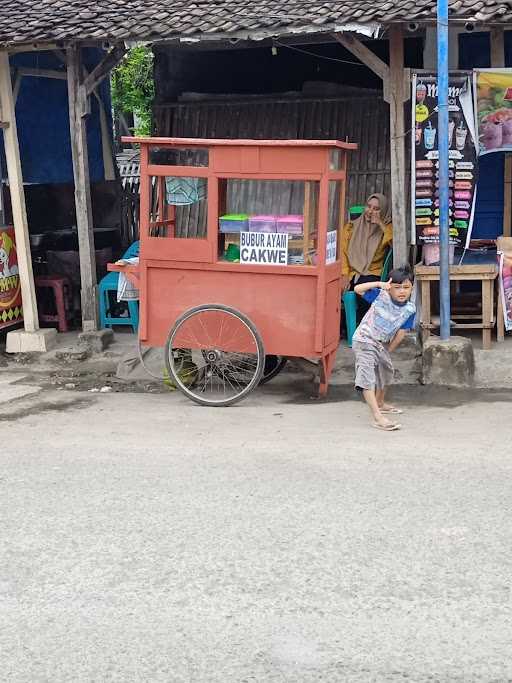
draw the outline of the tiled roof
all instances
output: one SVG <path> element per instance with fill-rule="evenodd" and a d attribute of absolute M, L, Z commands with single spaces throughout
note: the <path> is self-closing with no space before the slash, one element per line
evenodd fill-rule
<path fill-rule="evenodd" d="M 266 37 L 292 34 L 329 32 L 346 23 L 432 21 L 435 17 L 437 0 L 186 0 L 0 0 L 0 44 L 4 45 L 29 42 L 44 42 L 78 40 L 170 40 L 180 38 L 212 40 L 233 37 L 260 39 Z M 512 22 L 512 2 L 508 0 L 449 0 L 453 18 L 480 23 L 499 23 Z"/>

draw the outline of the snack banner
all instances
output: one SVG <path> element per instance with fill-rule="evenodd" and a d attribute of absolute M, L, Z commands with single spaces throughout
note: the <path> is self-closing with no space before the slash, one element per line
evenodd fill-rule
<path fill-rule="evenodd" d="M 508 331 L 512 331 L 512 238 L 508 237 L 499 237 L 497 241 L 497 247 L 500 260 L 500 267 L 499 288 L 504 318 L 505 328 Z"/>
<path fill-rule="evenodd" d="M 0 227 L 0 330 L 23 321 L 23 316 L 20 281 L 19 277 L 14 229 L 11 227 Z"/>
<path fill-rule="evenodd" d="M 413 75 L 413 102 L 412 111 L 413 133 L 411 177 L 412 193 L 413 238 L 417 237 L 422 243 L 437 243 L 439 239 L 439 180 L 438 93 L 437 76 L 433 73 L 422 73 Z M 473 224 L 478 170 L 474 118 L 474 109 L 471 80 L 467 74 L 451 74 L 449 80 L 449 202 L 450 244 L 468 245 Z"/>
<path fill-rule="evenodd" d="M 512 151 L 512 69 L 495 69 L 493 70 L 475 70 L 474 74 L 479 146 L 479 154 L 483 155 L 498 151 Z"/>

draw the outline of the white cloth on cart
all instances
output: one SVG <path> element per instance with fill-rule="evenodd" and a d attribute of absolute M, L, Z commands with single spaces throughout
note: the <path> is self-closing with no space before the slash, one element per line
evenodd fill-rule
<path fill-rule="evenodd" d="M 118 280 L 117 301 L 131 301 L 139 299 L 139 291 L 123 272 L 120 272 Z M 137 265 L 139 262 L 139 257 L 132 257 L 134 258 L 121 259 L 117 262 L 118 264 L 129 265 Z"/>

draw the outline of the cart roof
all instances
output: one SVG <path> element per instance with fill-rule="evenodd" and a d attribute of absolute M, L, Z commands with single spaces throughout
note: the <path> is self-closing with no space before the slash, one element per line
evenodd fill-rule
<path fill-rule="evenodd" d="M 355 150 L 359 146 L 355 143 L 351 143 L 334 140 L 265 140 L 243 139 L 212 139 L 190 138 L 148 137 L 122 137 L 123 142 L 138 144 L 145 144 L 161 146 L 198 146 L 202 147 L 223 146 L 254 146 L 293 147 L 332 147 L 350 150 Z"/>

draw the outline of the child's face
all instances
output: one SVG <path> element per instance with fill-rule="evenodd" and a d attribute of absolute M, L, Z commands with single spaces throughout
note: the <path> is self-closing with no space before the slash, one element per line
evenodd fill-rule
<path fill-rule="evenodd" d="M 411 281 L 408 279 L 399 284 L 395 283 L 391 283 L 389 293 L 392 299 L 397 302 L 402 304 L 407 302 L 410 298 L 412 293 L 413 286 Z"/>

